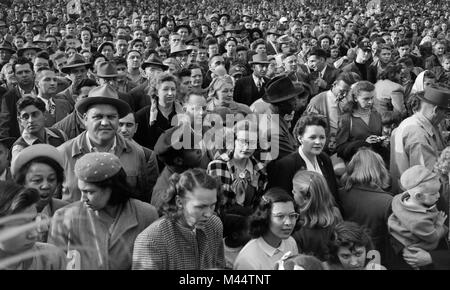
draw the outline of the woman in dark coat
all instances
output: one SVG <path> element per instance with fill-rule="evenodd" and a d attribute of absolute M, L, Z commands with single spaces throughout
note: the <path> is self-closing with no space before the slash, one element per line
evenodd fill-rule
<path fill-rule="evenodd" d="M 339 193 L 344 220 L 355 222 L 366 227 L 370 230 L 371 237 L 375 247 L 381 253 L 381 261 L 384 265 L 387 252 L 389 248 L 389 235 L 387 225 L 387 221 L 392 211 L 391 207 L 392 195 L 385 191 L 390 185 L 390 179 L 389 174 L 380 155 L 367 148 L 358 151 L 347 166 L 347 171 L 343 178 L 345 181 L 345 186 L 341 189 Z"/>
<path fill-rule="evenodd" d="M 371 83 L 367 81 L 361 81 L 354 84 L 349 94 L 350 101 L 344 110 L 345 114 L 343 114 L 339 122 L 338 130 L 336 138 L 337 151 L 338 157 L 341 157 L 344 161 L 349 162 L 358 149 L 362 147 L 369 147 L 382 156 L 385 161 L 389 156 L 389 151 L 386 146 L 390 145 L 380 137 L 382 134 L 382 128 L 381 115 L 373 108 L 375 93 L 375 86 Z"/>
<path fill-rule="evenodd" d="M 337 183 L 332 163 L 329 157 L 323 151 L 326 141 L 326 131 L 327 123 L 323 116 L 315 114 L 308 114 L 299 119 L 293 131 L 296 138 L 300 143 L 299 150 L 288 155 L 278 160 L 269 163 L 268 168 L 268 172 L 269 188 L 274 187 L 280 187 L 284 189 L 288 192 L 292 192 L 292 180 L 298 170 L 307 170 L 314 171 L 324 176 L 327 181 L 328 187 L 337 201 Z"/>

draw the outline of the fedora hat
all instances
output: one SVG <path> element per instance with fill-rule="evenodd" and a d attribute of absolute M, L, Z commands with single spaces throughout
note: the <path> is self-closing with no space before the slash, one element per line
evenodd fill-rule
<path fill-rule="evenodd" d="M 2 144 L 6 146 L 6 148 L 11 149 L 11 148 L 16 140 L 16 138 L 10 137 L 3 137 L 5 138 L 0 138 L 0 144 Z"/>
<path fill-rule="evenodd" d="M 255 64 L 270 64 L 270 61 L 268 59 L 267 54 L 262 54 L 263 53 L 259 54 L 255 54 L 252 56 L 252 60 L 248 62 L 250 65 Z"/>
<path fill-rule="evenodd" d="M 151 55 L 146 61 L 142 63 L 141 68 L 145 70 L 146 67 L 150 66 L 154 66 L 162 68 L 163 71 L 168 69 L 168 66 L 163 64 L 161 60 L 161 59 L 154 55 Z"/>
<path fill-rule="evenodd" d="M 290 43 L 292 40 L 288 35 L 285 35 L 281 36 L 277 39 L 277 43 L 282 44 Z"/>
<path fill-rule="evenodd" d="M 23 47 L 18 50 L 17 53 L 18 57 L 22 57 L 23 55 L 26 50 L 35 50 L 37 52 L 41 51 L 42 49 L 34 44 L 35 43 L 26 43 Z"/>
<path fill-rule="evenodd" d="M 45 37 L 39 34 L 37 36 L 36 34 L 33 38 L 33 43 L 44 43 L 48 45 L 49 44 L 51 43 L 48 41 L 46 41 Z"/>
<path fill-rule="evenodd" d="M 12 54 L 16 52 L 13 48 L 11 44 L 7 41 L 2 41 L 4 42 L 0 43 L 0 50 L 3 50 L 8 51 Z"/>
<path fill-rule="evenodd" d="M 23 18 L 22 22 L 27 23 L 29 23 L 33 22 L 32 17 L 30 14 L 28 14 Z"/>
<path fill-rule="evenodd" d="M 86 62 L 84 57 L 77 53 L 68 59 L 67 64 L 61 68 L 61 71 L 64 73 L 69 74 L 71 69 L 74 68 L 84 66 L 85 66 L 87 69 L 90 65 L 91 64 Z"/>
<path fill-rule="evenodd" d="M 423 101 L 437 106 L 445 109 L 450 110 L 450 90 L 447 88 L 436 86 L 430 86 L 425 89 L 425 92 L 422 97 L 421 93 L 417 96 Z"/>
<path fill-rule="evenodd" d="M 96 76 L 102 78 L 109 78 L 118 77 L 119 75 L 117 71 L 116 66 L 114 63 L 107 61 L 105 62 L 101 62 L 97 67 L 97 72 Z"/>
<path fill-rule="evenodd" d="M 289 77 L 285 75 L 281 75 L 274 78 L 268 82 L 266 87 L 266 91 L 262 98 L 265 102 L 270 103 L 279 103 L 284 101 L 289 100 L 305 92 L 304 91 L 303 87 L 299 86 L 294 86 L 294 85 Z"/>
<path fill-rule="evenodd" d="M 189 54 L 192 50 L 192 48 L 190 48 L 184 45 L 177 45 L 173 47 L 172 47 L 170 52 L 170 56 L 174 56 L 178 53 L 183 52 L 187 52 Z"/>
<path fill-rule="evenodd" d="M 84 115 L 90 107 L 97 104 L 107 104 L 115 107 L 119 114 L 119 118 L 123 118 L 131 112 L 131 109 L 129 105 L 118 97 L 118 92 L 108 84 L 103 85 L 95 88 L 90 91 L 87 98 L 85 98 L 76 103 L 75 108 L 79 114 Z"/>

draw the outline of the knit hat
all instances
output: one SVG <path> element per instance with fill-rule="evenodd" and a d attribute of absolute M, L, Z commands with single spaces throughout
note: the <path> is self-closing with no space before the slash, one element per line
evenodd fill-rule
<path fill-rule="evenodd" d="M 401 175 L 400 182 L 403 188 L 407 191 L 412 189 L 420 185 L 421 184 L 429 181 L 438 178 L 438 175 L 430 170 L 426 167 L 422 165 L 416 165 L 408 169 Z"/>
<path fill-rule="evenodd" d="M 122 167 L 120 160 L 117 156 L 111 153 L 100 153 L 94 152 L 86 154 L 76 161 L 74 170 L 77 178 L 85 182 L 100 182 L 112 177 L 118 173 Z"/>

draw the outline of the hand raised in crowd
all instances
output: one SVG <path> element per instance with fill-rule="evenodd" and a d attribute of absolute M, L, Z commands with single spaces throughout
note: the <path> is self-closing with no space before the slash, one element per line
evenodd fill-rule
<path fill-rule="evenodd" d="M 375 135 L 371 135 L 364 141 L 367 143 L 371 144 L 375 144 L 379 142 L 379 138 L 378 140 L 379 137 Z"/>

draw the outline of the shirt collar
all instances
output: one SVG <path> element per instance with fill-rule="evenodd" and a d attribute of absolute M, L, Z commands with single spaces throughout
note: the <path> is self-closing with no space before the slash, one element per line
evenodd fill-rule
<path fill-rule="evenodd" d="M 89 152 L 99 152 L 97 148 L 93 146 L 90 140 L 89 134 L 90 133 L 86 132 L 86 141 L 88 148 Z M 108 153 L 115 153 L 115 150 L 117 146 L 117 136 L 114 137 L 114 138 L 112 147 L 109 149 Z"/>
<path fill-rule="evenodd" d="M 317 158 L 317 157 L 315 158 L 314 163 L 310 163 L 312 162 L 307 158 L 302 149 L 302 145 L 301 147 L 300 145 L 298 151 L 301 157 L 305 162 L 307 169 L 307 170 L 316 172 L 322 175 L 322 172 L 318 163 Z"/>
<path fill-rule="evenodd" d="M 44 136 L 44 140 L 39 140 L 40 139 L 36 136 L 29 133 L 25 131 L 23 131 L 21 136 L 24 141 L 30 146 L 33 145 L 36 140 L 42 141 L 40 142 L 44 143 L 48 143 L 48 141 L 49 137 L 56 138 L 58 138 L 59 140 L 60 137 L 47 128 L 44 128 L 45 132 Z"/>
<path fill-rule="evenodd" d="M 29 96 L 36 97 L 38 95 L 37 90 L 38 89 L 34 86 L 30 93 L 25 93 L 25 91 L 19 86 L 17 86 L 20 93 L 22 97 L 25 96 Z"/>
<path fill-rule="evenodd" d="M 261 237 L 257 239 L 261 249 L 270 257 L 272 257 L 279 252 L 285 253 L 287 251 L 286 244 L 284 240 L 282 240 L 280 246 L 277 248 L 275 248 L 270 245 L 265 241 L 263 237 Z"/>
<path fill-rule="evenodd" d="M 418 112 L 415 115 L 417 119 L 421 125 L 430 136 L 434 136 L 434 134 L 433 130 L 434 126 L 422 113 Z"/>
<path fill-rule="evenodd" d="M 55 105 L 55 104 L 52 97 L 51 97 L 48 99 L 43 98 L 39 93 L 36 97 L 42 100 L 45 104 L 46 106 L 46 110 L 49 111 L 50 104 L 51 105 Z"/>

